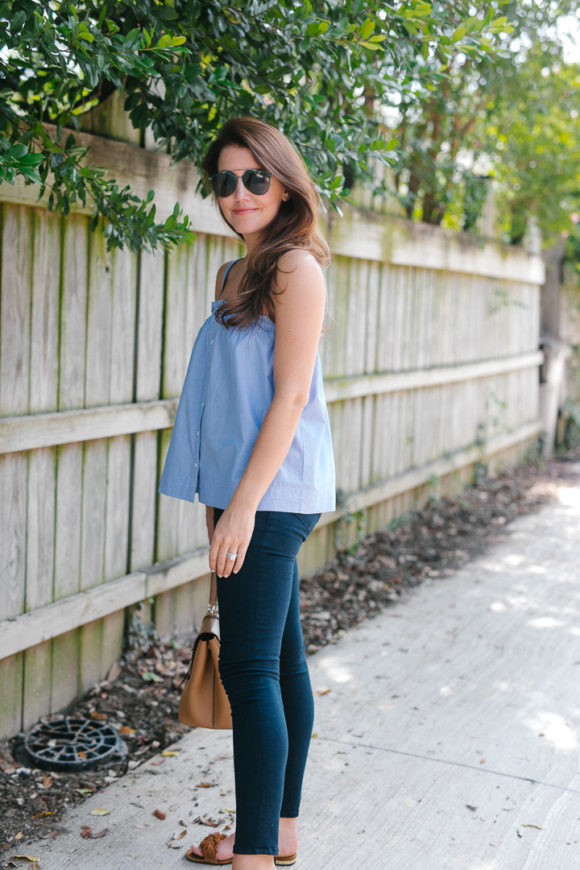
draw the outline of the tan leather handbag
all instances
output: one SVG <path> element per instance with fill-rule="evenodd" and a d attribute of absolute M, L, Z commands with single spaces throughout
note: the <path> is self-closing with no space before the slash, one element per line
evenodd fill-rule
<path fill-rule="evenodd" d="M 212 572 L 208 610 L 202 622 L 201 629 L 194 642 L 190 666 L 180 701 L 178 714 L 180 722 L 192 726 L 219 729 L 232 729 L 232 724 L 230 704 L 220 678 L 218 664 L 220 638 L 216 575 Z"/>

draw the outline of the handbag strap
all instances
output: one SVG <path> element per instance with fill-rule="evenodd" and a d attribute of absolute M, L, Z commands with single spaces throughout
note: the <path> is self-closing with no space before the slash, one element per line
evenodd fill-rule
<path fill-rule="evenodd" d="M 212 615 L 218 615 L 217 590 L 217 585 L 216 572 L 211 572 L 210 593 L 209 597 L 208 610 Z"/>

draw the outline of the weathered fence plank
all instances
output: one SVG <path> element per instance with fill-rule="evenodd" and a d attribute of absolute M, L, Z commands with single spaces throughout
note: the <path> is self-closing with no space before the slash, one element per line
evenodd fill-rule
<path fill-rule="evenodd" d="M 62 266 L 62 289 L 60 323 L 59 393 L 58 406 L 60 410 L 67 410 L 83 406 L 85 391 L 85 365 L 88 289 L 88 235 L 89 231 L 87 217 L 72 214 L 64 224 L 63 261 Z"/>

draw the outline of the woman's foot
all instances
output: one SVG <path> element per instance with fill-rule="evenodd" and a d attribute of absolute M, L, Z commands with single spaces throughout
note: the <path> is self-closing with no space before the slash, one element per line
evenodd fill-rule
<path fill-rule="evenodd" d="M 220 840 L 216 847 L 215 855 L 218 860 L 232 860 L 235 835 L 233 834 L 227 836 Z M 189 851 L 194 854 L 203 857 L 202 849 L 197 845 L 192 845 Z"/>
<path fill-rule="evenodd" d="M 292 855 L 296 853 L 297 849 L 297 841 L 296 818 L 280 818 L 279 825 L 278 854 L 282 856 Z M 217 844 L 216 853 L 217 860 L 232 860 L 235 834 L 231 834 L 223 839 Z M 199 846 L 192 846 L 190 851 L 202 858 L 202 852 Z"/>

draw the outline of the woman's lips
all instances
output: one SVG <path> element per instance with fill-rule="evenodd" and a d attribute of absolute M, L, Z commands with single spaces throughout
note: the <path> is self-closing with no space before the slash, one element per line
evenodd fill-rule
<path fill-rule="evenodd" d="M 236 208 L 238 209 L 233 209 L 233 213 L 236 214 L 247 214 L 252 213 L 256 211 L 256 209 L 252 208 Z"/>

